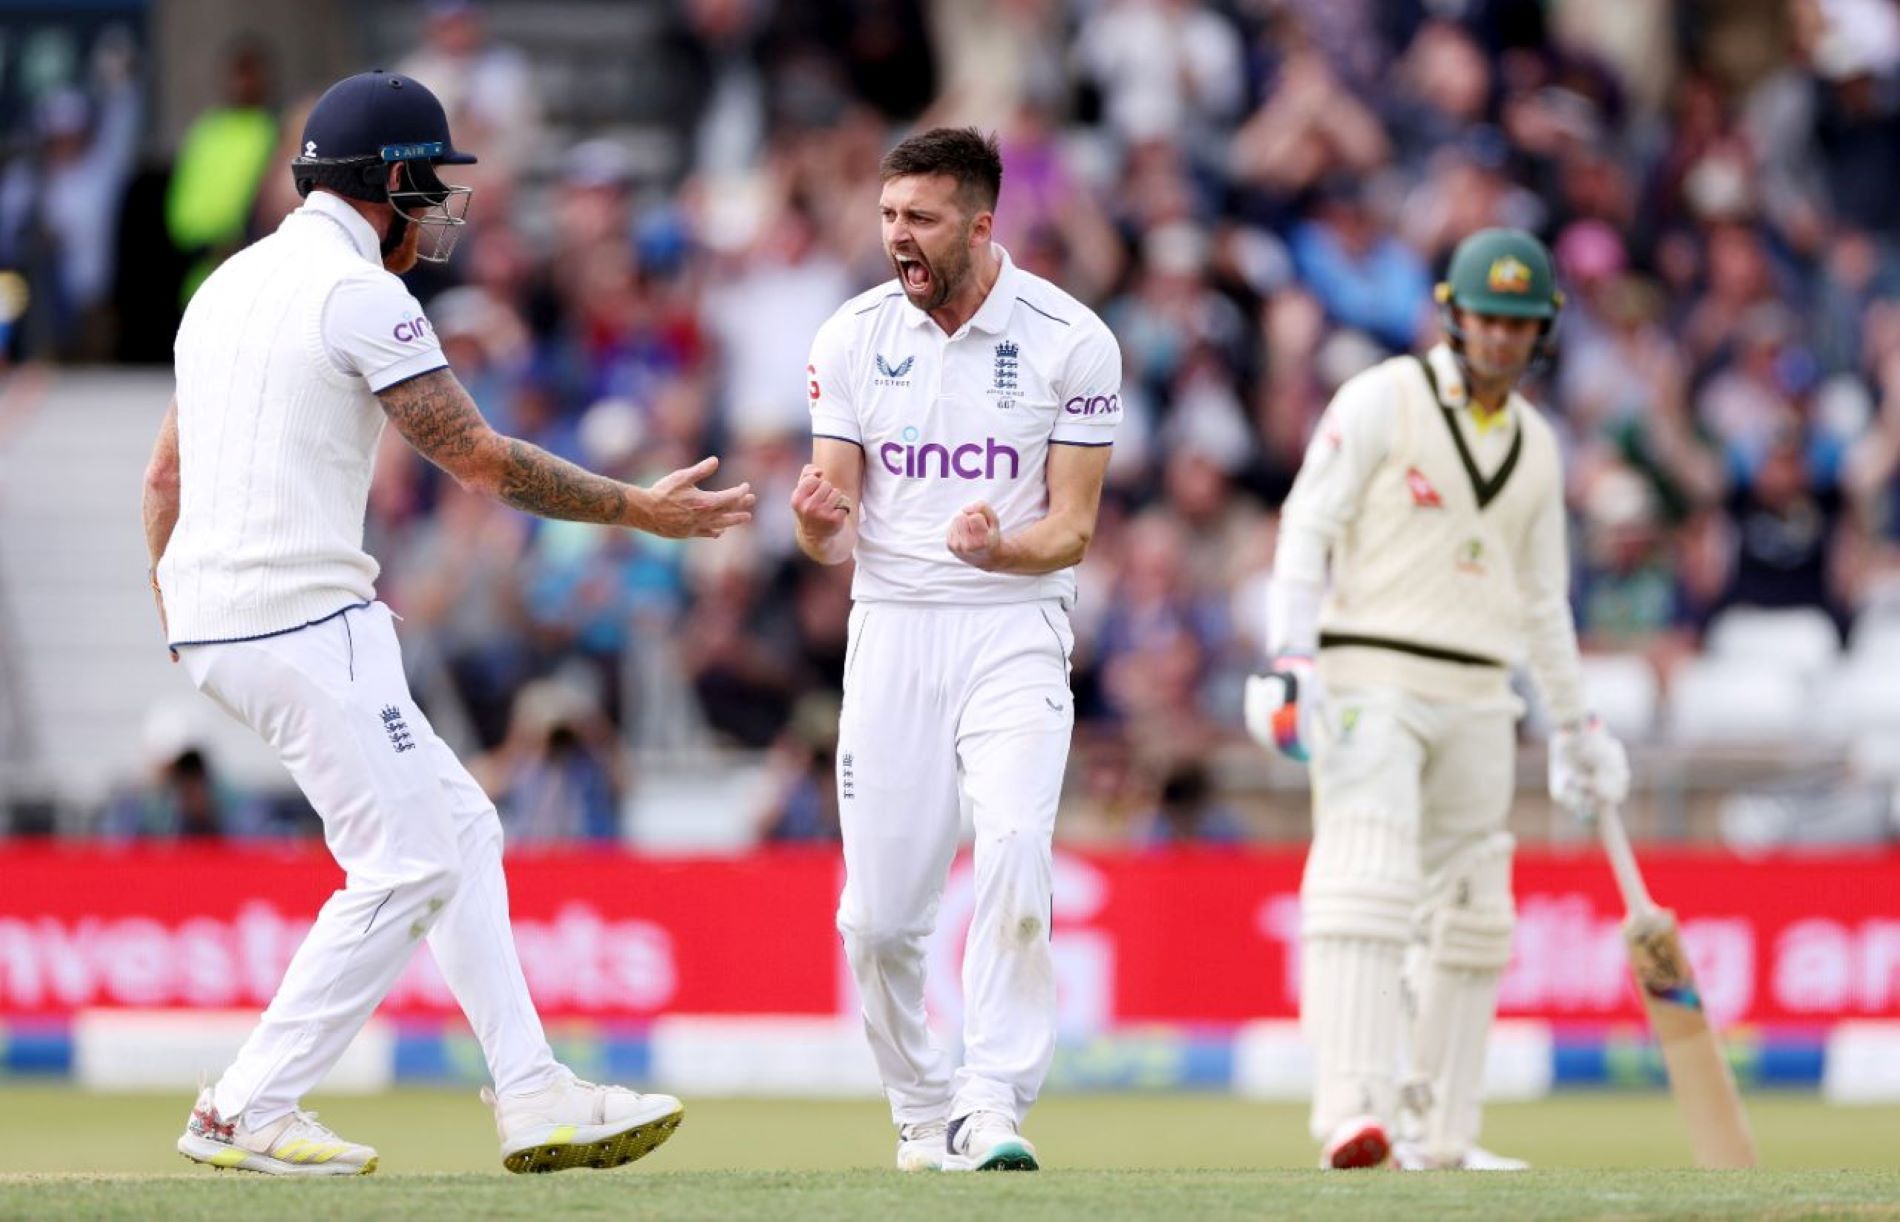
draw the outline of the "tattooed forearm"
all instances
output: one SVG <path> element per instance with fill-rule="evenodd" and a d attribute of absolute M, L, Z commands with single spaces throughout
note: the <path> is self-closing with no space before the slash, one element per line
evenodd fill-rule
<path fill-rule="evenodd" d="M 599 476 L 518 439 L 504 438 L 506 459 L 497 494 L 506 504 L 545 517 L 600 523 L 622 523 L 627 518 L 627 486 L 611 479 Z"/>
<path fill-rule="evenodd" d="M 389 417 L 414 448 L 472 490 L 497 497 L 509 505 L 543 517 L 623 525 L 646 525 L 632 520 L 628 485 L 594 474 L 526 442 L 498 434 L 490 427 L 452 372 L 445 368 L 395 386 L 379 396 Z"/>
<path fill-rule="evenodd" d="M 451 370 L 443 368 L 401 383 L 378 395 L 390 420 L 417 451 L 455 475 L 459 463 L 474 456 L 482 441 L 493 432 Z"/>

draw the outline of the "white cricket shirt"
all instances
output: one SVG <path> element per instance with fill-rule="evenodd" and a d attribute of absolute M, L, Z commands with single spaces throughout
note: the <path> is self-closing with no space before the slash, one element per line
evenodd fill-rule
<path fill-rule="evenodd" d="M 1481 426 L 1470 408 L 1458 364 L 1449 348 L 1440 344 L 1424 356 L 1390 359 L 1343 384 L 1320 423 L 1283 511 L 1274 579 L 1316 586 L 1331 577 L 1318 620 L 1321 674 L 1329 684 L 1389 684 L 1438 700 L 1507 700 L 1509 666 L 1527 661 L 1555 720 L 1566 723 L 1582 716 L 1580 666 L 1567 593 L 1569 575 L 1561 458 L 1552 427 L 1516 392 L 1496 421 Z"/>
<path fill-rule="evenodd" d="M 1095 313 L 1054 285 L 1017 267 L 999 244 L 1000 274 L 979 310 L 951 336 L 909 303 L 895 279 L 849 301 L 820 328 L 811 351 L 808 393 L 814 435 L 852 442 L 865 451 L 853 595 L 856 601 L 907 601 L 946 604 L 994 604 L 1055 598 L 1072 605 L 1076 591 L 1073 568 L 1035 576 L 984 572 L 951 554 L 945 541 L 951 519 L 971 502 L 988 501 L 1007 536 L 1048 513 L 1046 466 L 1050 445 L 1107 446 L 1122 417 L 1120 348 Z"/>
<path fill-rule="evenodd" d="M 379 565 L 363 549 L 363 526 L 374 455 L 386 418 L 375 393 L 447 364 L 420 305 L 397 277 L 382 267 L 375 230 L 343 200 L 315 191 L 277 230 L 220 265 L 192 299 L 175 340 L 181 491 L 179 520 L 157 569 L 174 645 L 250 638 L 295 629 L 372 598 Z"/>

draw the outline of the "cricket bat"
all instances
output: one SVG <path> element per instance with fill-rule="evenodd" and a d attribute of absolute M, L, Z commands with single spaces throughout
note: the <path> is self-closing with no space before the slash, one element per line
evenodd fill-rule
<path fill-rule="evenodd" d="M 1670 1087 L 1687 1127 L 1695 1164 L 1700 1168 L 1739 1169 L 1756 1165 L 1755 1146 L 1731 1071 L 1706 1014 L 1673 912 L 1659 907 L 1648 893 L 1618 811 L 1614 807 L 1603 812 L 1599 821 L 1602 839 L 1626 909 L 1624 929 L 1632 970 L 1663 1057 Z"/>

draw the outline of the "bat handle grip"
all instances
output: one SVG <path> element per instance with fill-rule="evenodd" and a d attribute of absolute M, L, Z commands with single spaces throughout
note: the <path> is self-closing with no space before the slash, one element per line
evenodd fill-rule
<path fill-rule="evenodd" d="M 1646 916 L 1658 910 L 1644 882 L 1618 809 L 1611 805 L 1601 812 L 1598 822 L 1602 841 L 1626 908 L 1632 917 Z"/>

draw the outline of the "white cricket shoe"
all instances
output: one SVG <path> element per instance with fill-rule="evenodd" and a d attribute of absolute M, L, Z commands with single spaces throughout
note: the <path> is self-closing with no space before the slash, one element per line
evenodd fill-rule
<path fill-rule="evenodd" d="M 939 1119 L 900 1126 L 896 1162 L 897 1168 L 903 1172 L 943 1171 L 947 1152 L 947 1121 Z"/>
<path fill-rule="evenodd" d="M 1383 1166 L 1392 1148 L 1386 1128 L 1377 1118 L 1369 1115 L 1360 1115 L 1349 1118 L 1338 1125 L 1322 1148 L 1319 1164 L 1321 1169 L 1334 1170 L 1367 1169 Z"/>
<path fill-rule="evenodd" d="M 1499 1171 L 1512 1172 L 1529 1170 L 1531 1165 L 1525 1160 L 1502 1155 L 1486 1150 L 1481 1147 L 1473 1146 L 1465 1154 L 1462 1169 L 1473 1171 Z"/>
<path fill-rule="evenodd" d="M 1036 1171 L 1039 1167 L 1034 1146 L 1021 1136 L 1014 1121 L 996 1112 L 981 1111 L 951 1120 L 946 1131 L 946 1153 L 942 1166 L 945 1171 Z"/>
<path fill-rule="evenodd" d="M 566 1072 L 552 1084 L 534 1093 L 498 1097 L 487 1087 L 480 1096 L 493 1109 L 505 1168 L 516 1173 L 556 1171 L 580 1167 L 611 1168 L 642 1158 L 667 1140 L 681 1123 L 684 1108 L 678 1099 L 664 1094 L 644 1094 L 620 1087 L 598 1085 L 580 1080 Z"/>
<path fill-rule="evenodd" d="M 202 1088 L 176 1149 L 188 1159 L 220 1169 L 237 1169 L 284 1176 L 330 1176 L 374 1173 L 379 1158 L 374 1148 L 344 1140 L 317 1120 L 315 1112 L 295 1111 L 258 1129 L 247 1128 L 241 1116 L 229 1123 L 221 1118 L 212 1100 L 211 1088 Z"/>
<path fill-rule="evenodd" d="M 1403 1171 L 1455 1170 L 1478 1171 L 1523 1171 L 1531 1169 L 1527 1161 L 1497 1154 L 1476 1146 L 1470 1147 L 1458 1162 L 1450 1163 L 1429 1157 L 1421 1143 L 1401 1142 L 1393 1147 L 1393 1159 L 1396 1166 Z"/>

